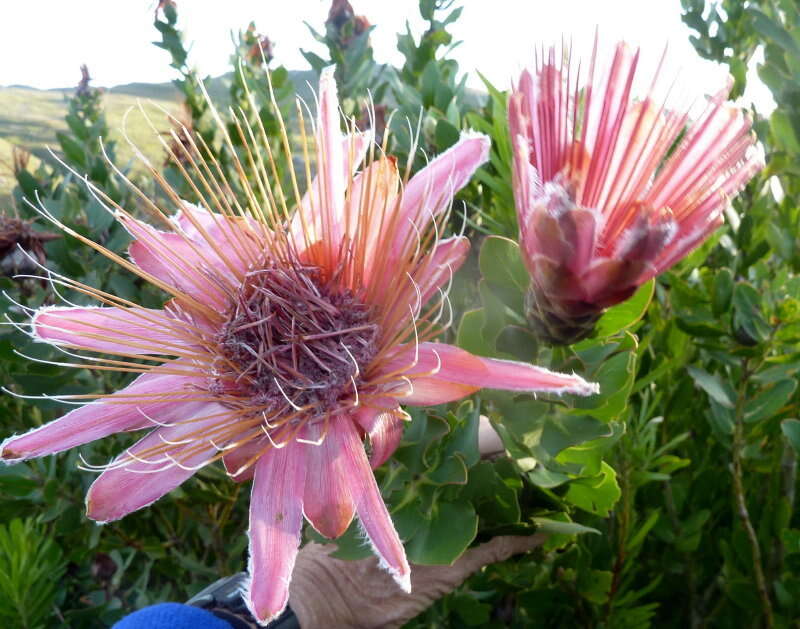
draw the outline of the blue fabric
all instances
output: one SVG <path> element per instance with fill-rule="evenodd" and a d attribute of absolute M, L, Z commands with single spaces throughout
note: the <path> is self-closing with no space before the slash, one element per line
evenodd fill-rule
<path fill-rule="evenodd" d="M 191 606 L 177 603 L 161 603 L 136 611 L 114 624 L 112 629 L 232 629 L 230 624 L 206 610 Z"/>

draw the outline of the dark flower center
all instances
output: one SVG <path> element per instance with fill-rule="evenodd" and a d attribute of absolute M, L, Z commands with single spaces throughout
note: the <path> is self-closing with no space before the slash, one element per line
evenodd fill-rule
<path fill-rule="evenodd" d="M 298 265 L 290 268 L 270 267 L 248 273 L 217 339 L 218 353 L 215 388 L 240 397 L 246 397 L 256 406 L 265 406 L 271 414 L 307 408 L 311 413 L 332 411 L 347 399 L 355 400 L 364 370 L 376 355 L 379 327 L 371 318 L 371 309 L 360 301 L 351 291 L 334 288 L 331 282 L 324 282 L 318 268 Z"/>

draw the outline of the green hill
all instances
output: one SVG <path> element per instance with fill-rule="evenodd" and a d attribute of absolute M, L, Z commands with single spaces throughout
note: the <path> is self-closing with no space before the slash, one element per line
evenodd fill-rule
<path fill-rule="evenodd" d="M 36 159 L 47 155 L 47 147 L 58 148 L 56 133 L 68 129 L 64 119 L 67 108 L 66 100 L 69 90 L 40 90 L 24 87 L 0 87 L 0 167 L 0 207 L 10 204 L 10 193 L 14 185 L 12 151 L 15 145 L 31 152 Z M 138 95 L 115 90 L 108 90 L 103 98 L 112 139 L 117 140 L 117 157 L 122 165 L 133 157 L 133 153 L 122 134 L 123 118 L 128 110 L 136 109 L 141 101 L 157 130 L 167 130 L 169 126 L 167 115 L 156 106 L 162 107 L 173 115 L 179 112 L 178 92 L 169 84 L 151 85 L 149 90 L 142 89 Z M 145 118 L 137 110 L 128 115 L 127 133 L 131 140 L 147 155 L 158 159 L 161 153 L 158 137 L 152 131 Z"/>
<path fill-rule="evenodd" d="M 64 119 L 67 108 L 66 100 L 73 89 L 41 90 L 24 86 L 0 87 L 0 210 L 11 202 L 10 193 L 14 185 L 12 166 L 12 148 L 18 146 L 31 152 L 35 158 L 46 158 L 48 145 L 57 149 L 56 132 L 68 129 Z M 170 126 L 167 115 L 161 108 L 173 115 L 180 113 L 181 93 L 172 83 L 130 83 L 105 90 L 104 102 L 107 119 L 112 139 L 117 141 L 116 157 L 120 165 L 126 165 L 133 157 L 133 152 L 122 134 L 123 121 L 127 111 L 132 110 L 127 119 L 127 134 L 130 140 L 149 157 L 158 163 L 162 158 L 163 152 L 158 133 L 154 133 L 150 124 L 159 132 L 168 130 Z M 314 103 L 312 88 L 316 80 L 314 71 L 290 71 L 297 95 L 308 103 Z M 227 105 L 231 74 L 206 79 L 206 87 L 213 101 L 222 108 Z M 485 94 L 469 89 L 470 96 L 480 100 L 485 99 Z M 151 118 L 149 123 L 139 110 L 140 104 Z"/>
<path fill-rule="evenodd" d="M 64 119 L 67 108 L 66 102 L 71 89 L 41 90 L 24 86 L 0 87 L 0 209 L 11 202 L 10 193 L 14 186 L 12 152 L 15 145 L 31 152 L 35 158 L 47 157 L 47 146 L 57 148 L 56 132 L 68 129 Z M 140 103 L 157 131 L 167 131 L 170 127 L 167 116 L 159 107 L 174 115 L 179 113 L 182 98 L 177 88 L 171 83 L 130 83 L 105 90 L 104 102 L 111 138 L 117 141 L 116 159 L 123 165 L 133 158 L 133 153 L 122 133 L 123 120 L 127 111 L 132 110 L 127 119 L 127 135 L 133 143 L 156 162 L 160 160 L 163 153 L 159 138 L 139 110 Z M 207 79 L 206 86 L 211 97 L 219 106 L 226 106 L 231 74 Z M 313 100 L 309 85 L 315 82 L 313 71 L 293 71 L 290 75 L 298 94 L 309 102 Z"/>

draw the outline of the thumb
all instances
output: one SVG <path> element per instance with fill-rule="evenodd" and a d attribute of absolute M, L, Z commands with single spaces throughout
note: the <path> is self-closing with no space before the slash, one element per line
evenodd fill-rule
<path fill-rule="evenodd" d="M 452 566 L 464 574 L 464 579 L 484 566 L 493 563 L 504 561 L 514 555 L 530 551 L 542 545 L 547 538 L 545 534 L 540 533 L 530 536 L 498 536 L 483 544 L 467 550 Z"/>

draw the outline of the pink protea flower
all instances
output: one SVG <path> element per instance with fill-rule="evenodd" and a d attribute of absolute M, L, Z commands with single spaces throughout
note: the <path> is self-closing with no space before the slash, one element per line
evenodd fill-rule
<path fill-rule="evenodd" d="M 514 191 L 524 258 L 532 279 L 528 302 L 528 316 L 537 332 L 552 343 L 567 344 L 588 336 L 603 310 L 630 297 L 636 288 L 683 258 L 701 243 L 721 224 L 724 206 L 762 166 L 752 150 L 755 140 L 748 117 L 725 101 L 730 87 L 711 96 L 697 121 L 668 108 L 656 94 L 658 75 L 642 99 L 634 99 L 631 93 L 640 52 L 620 42 L 605 66 L 596 44 L 589 64 L 576 67 L 569 55 L 557 61 L 554 47 L 537 60 L 535 73 L 524 71 L 509 100 L 509 124 L 514 150 Z"/>
<path fill-rule="evenodd" d="M 342 134 L 332 69 L 321 76 L 315 139 L 309 151 L 318 174 L 301 199 L 292 173 L 297 212 L 288 215 L 286 196 L 276 184 L 275 159 L 261 129 L 251 130 L 243 119 L 235 121 L 245 145 L 243 162 L 236 162 L 238 199 L 211 159 L 201 161 L 202 150 L 191 135 L 182 160 L 205 208 L 183 203 L 167 185 L 164 189 L 178 211 L 173 217 L 147 202 L 163 231 L 137 219 L 117 205 L 112 210 L 134 238 L 127 261 L 62 225 L 67 231 L 172 296 L 162 309 L 149 309 L 59 276 L 54 279 L 97 299 L 102 307 L 46 307 L 36 312 L 31 324 L 34 337 L 57 346 L 117 355 L 112 359 L 92 356 L 90 366 L 141 373 L 128 387 L 70 412 L 54 422 L 1 443 L 0 456 L 6 463 L 52 454 L 122 431 L 149 430 L 148 434 L 105 467 L 86 497 L 88 517 L 101 522 L 114 520 L 155 501 L 218 458 L 235 481 L 253 478 L 250 517 L 250 583 L 245 597 L 255 617 L 265 623 L 284 609 L 304 516 L 324 537 L 339 537 L 357 514 L 375 553 L 405 591 L 411 587 L 405 552 L 370 469 L 383 463 L 397 447 L 407 415 L 399 404 L 432 405 L 459 399 L 485 386 L 520 391 L 590 394 L 597 388 L 575 375 L 563 375 L 525 364 L 481 358 L 432 339 L 447 326 L 444 287 L 467 256 L 468 239 L 458 236 L 439 241 L 438 233 L 453 196 L 487 157 L 489 140 L 471 132 L 410 180 L 403 181 L 392 158 L 382 156 L 366 134 Z M 284 150 L 290 155 L 289 140 L 284 128 Z M 365 437 L 372 447 L 369 459 L 363 446 Z"/>

